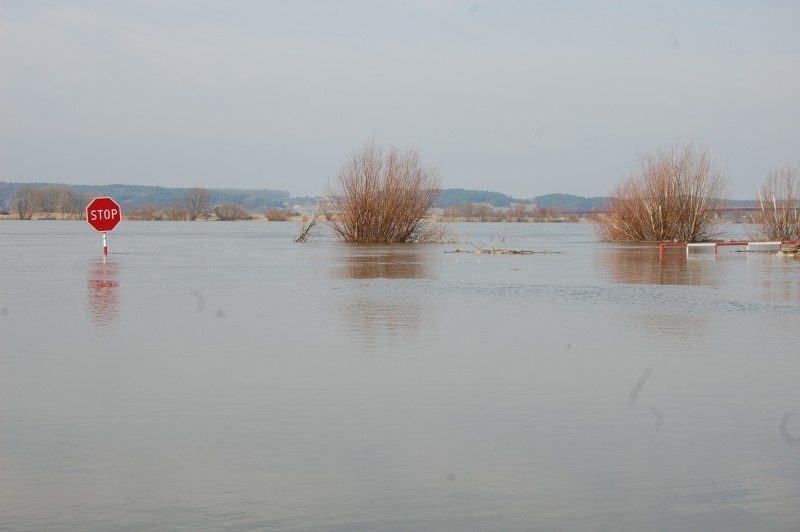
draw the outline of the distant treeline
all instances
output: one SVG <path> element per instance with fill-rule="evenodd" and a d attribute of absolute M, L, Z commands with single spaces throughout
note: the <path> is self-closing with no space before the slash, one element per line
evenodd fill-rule
<path fill-rule="evenodd" d="M 34 197 L 46 212 L 81 212 L 85 207 L 85 203 L 95 196 L 108 196 L 114 198 L 122 207 L 124 212 L 133 212 L 141 209 L 166 210 L 185 203 L 189 188 L 173 188 L 137 185 L 69 185 L 46 183 L 17 183 L 0 181 L 0 210 L 14 211 L 12 199 L 18 189 L 40 190 Z M 452 188 L 442 190 L 434 206 L 443 210 L 465 205 L 487 205 L 497 209 L 506 209 L 516 205 L 527 205 L 531 208 L 566 211 L 588 211 L 605 209 L 609 203 L 609 197 L 585 197 L 567 194 L 551 194 L 525 199 L 514 198 L 498 192 Z M 236 205 L 252 213 L 263 212 L 274 209 L 290 209 L 296 205 L 314 206 L 320 201 L 322 197 L 292 197 L 288 191 L 261 189 L 207 189 L 210 207 L 217 205 Z M 728 201 L 729 206 L 751 206 L 753 201 Z"/>
<path fill-rule="evenodd" d="M 523 204 L 548 209 L 571 210 L 602 210 L 607 203 L 608 198 L 602 197 L 585 197 L 566 194 L 551 194 L 525 199 L 514 198 L 498 192 L 471 190 L 457 188 L 443 190 L 434 206 L 443 209 L 471 204 L 476 205 L 488 205 L 495 208 L 506 208 L 516 205 Z"/>
<path fill-rule="evenodd" d="M 435 206 L 444 210 L 455 207 L 462 207 L 468 205 L 484 205 L 499 209 L 513 208 L 519 205 L 527 205 L 534 209 L 539 209 L 565 211 L 602 211 L 609 208 L 611 197 L 586 197 L 574 195 L 557 193 L 538 196 L 526 199 L 515 198 L 496 192 L 461 189 L 443 189 Z M 753 206 L 754 200 L 728 200 L 723 205 L 730 207 L 748 207 Z"/>
<path fill-rule="evenodd" d="M 47 183 L 22 183 L 0 182 L 0 207 L 11 208 L 9 202 L 18 189 L 27 188 L 31 189 L 64 190 L 79 199 L 101 196 L 110 196 L 121 205 L 124 211 L 136 210 L 147 205 L 157 209 L 165 209 L 184 202 L 188 188 L 170 188 L 155 186 L 129 185 L 67 185 Z M 282 208 L 291 203 L 290 192 L 277 190 L 219 189 L 207 189 L 210 196 L 210 205 L 233 204 L 254 212 L 273 208 Z"/>

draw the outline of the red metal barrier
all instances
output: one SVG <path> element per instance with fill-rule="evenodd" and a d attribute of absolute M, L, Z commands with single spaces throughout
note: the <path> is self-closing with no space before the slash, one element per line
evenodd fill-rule
<path fill-rule="evenodd" d="M 686 247 L 687 254 L 690 247 L 713 247 L 716 255 L 720 246 L 731 246 L 746 247 L 749 252 L 751 246 L 759 246 L 770 245 L 777 246 L 779 251 L 785 246 L 792 245 L 800 245 L 800 242 L 794 241 L 780 241 L 758 242 L 736 241 L 726 241 L 722 242 L 707 242 L 698 243 L 676 242 L 665 242 L 660 244 L 659 248 L 659 252 L 662 256 L 666 247 Z"/>

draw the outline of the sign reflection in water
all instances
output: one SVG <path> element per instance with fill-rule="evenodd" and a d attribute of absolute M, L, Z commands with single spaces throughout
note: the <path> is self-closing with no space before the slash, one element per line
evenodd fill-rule
<path fill-rule="evenodd" d="M 119 318 L 119 293 L 118 266 L 116 262 L 105 259 L 95 260 L 89 262 L 87 286 L 87 313 L 94 324 L 103 329 L 113 326 Z"/>

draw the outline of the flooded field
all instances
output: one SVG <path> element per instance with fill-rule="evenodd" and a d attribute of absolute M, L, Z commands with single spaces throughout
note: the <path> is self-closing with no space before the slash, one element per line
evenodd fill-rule
<path fill-rule="evenodd" d="M 292 223 L 124 222 L 108 235 L 109 256 L 103 258 L 101 237 L 84 222 L 6 222 L 0 222 L 0 530 L 566 530 L 724 530 L 797 531 L 800 517 L 800 259 L 720 248 L 719 252 L 671 250 L 660 257 L 657 247 L 598 243 L 590 224 L 454 224 L 458 244 L 372 246 L 342 244 L 323 234 L 303 245 L 291 242 L 299 228 Z M 541 251 L 524 255 L 454 253 L 492 247 Z M 747 227 L 726 227 L 727 238 L 745 238 Z"/>

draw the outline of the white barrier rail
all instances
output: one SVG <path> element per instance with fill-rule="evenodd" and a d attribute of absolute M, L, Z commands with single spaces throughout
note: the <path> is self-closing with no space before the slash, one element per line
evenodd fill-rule
<path fill-rule="evenodd" d="M 678 242 L 665 242 L 660 244 L 659 249 L 660 254 L 663 254 L 666 248 L 673 247 L 682 247 L 686 248 L 686 253 L 689 253 L 690 248 L 706 248 L 713 247 L 716 255 L 720 246 L 727 246 L 746 247 L 746 251 L 750 251 L 752 247 L 772 247 L 779 251 L 785 246 L 800 245 L 799 241 L 780 241 L 758 242 L 736 241 L 730 242 L 700 242 L 696 243 Z"/>

